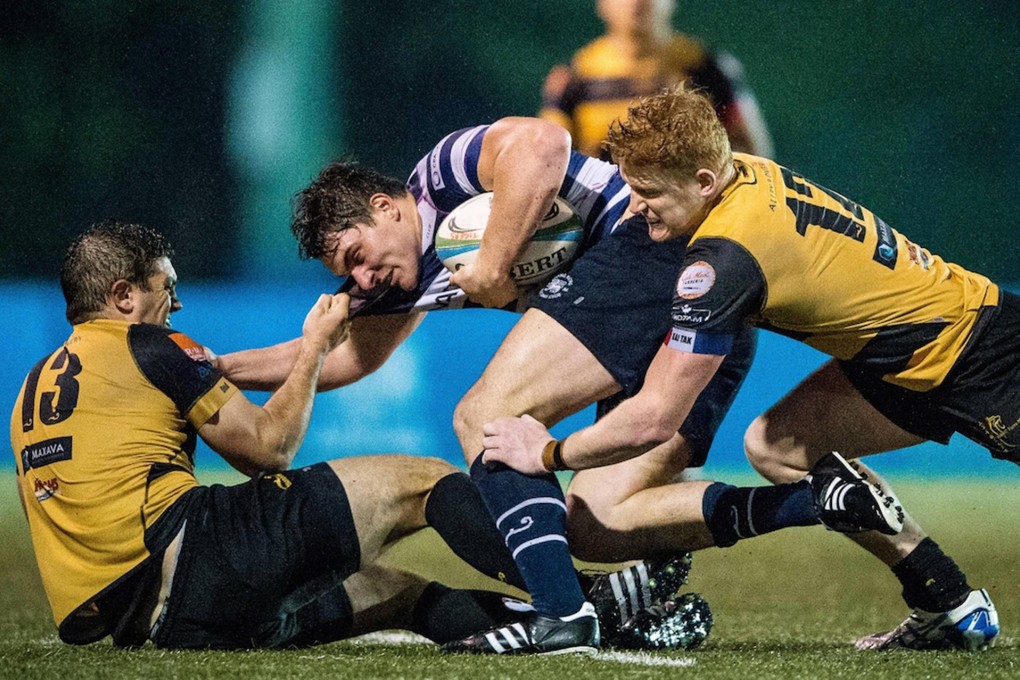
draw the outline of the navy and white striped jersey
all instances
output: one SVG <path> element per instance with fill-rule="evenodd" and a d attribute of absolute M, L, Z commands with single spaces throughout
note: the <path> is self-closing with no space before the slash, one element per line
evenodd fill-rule
<path fill-rule="evenodd" d="M 476 307 L 459 288 L 449 284 L 450 275 L 437 256 L 435 249 L 436 228 L 452 210 L 470 198 L 486 191 L 478 181 L 477 168 L 483 138 L 489 126 L 485 125 L 455 131 L 444 138 L 418 163 L 407 181 L 407 188 L 415 198 L 422 225 L 422 253 L 420 258 L 418 286 L 412 292 L 395 288 L 388 291 L 378 300 L 371 300 L 359 290 L 354 280 L 350 277 L 340 289 L 352 295 L 351 312 L 369 314 L 391 314 L 471 307 Z M 582 220 L 585 232 L 578 255 L 616 228 L 628 204 L 630 190 L 620 175 L 617 166 L 572 151 L 569 164 L 559 195 L 571 204 Z"/>

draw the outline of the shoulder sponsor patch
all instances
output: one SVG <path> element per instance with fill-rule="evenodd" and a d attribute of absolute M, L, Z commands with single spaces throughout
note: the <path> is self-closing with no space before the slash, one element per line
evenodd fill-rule
<path fill-rule="evenodd" d="M 716 281 L 716 272 L 710 264 L 704 261 L 698 261 L 686 267 L 681 273 L 678 279 L 676 289 L 677 295 L 683 299 L 695 299 L 701 297 L 710 291 Z"/>
<path fill-rule="evenodd" d="M 72 439 L 69 435 L 42 441 L 24 448 L 21 453 L 23 470 L 27 472 L 29 469 L 41 467 L 55 463 L 72 459 Z"/>
<path fill-rule="evenodd" d="M 187 336 L 182 333 L 170 333 L 169 338 L 194 361 L 199 362 L 208 360 L 204 347 Z"/>

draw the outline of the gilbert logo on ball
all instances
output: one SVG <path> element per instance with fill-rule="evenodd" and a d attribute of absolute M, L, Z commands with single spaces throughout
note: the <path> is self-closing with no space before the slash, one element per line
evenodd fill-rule
<path fill-rule="evenodd" d="M 513 265 L 511 275 L 521 285 L 533 285 L 545 281 L 569 264 L 576 254 L 584 234 L 582 221 L 567 201 L 557 197 L 535 232 Z M 437 230 L 435 244 L 437 255 L 450 272 L 475 260 L 491 210 L 492 192 L 473 197 L 457 207 L 442 221 Z"/>

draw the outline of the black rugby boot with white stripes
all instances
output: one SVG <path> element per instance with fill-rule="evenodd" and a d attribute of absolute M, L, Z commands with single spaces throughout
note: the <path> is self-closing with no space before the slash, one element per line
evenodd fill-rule
<path fill-rule="evenodd" d="M 687 593 L 674 600 L 667 600 L 663 605 L 654 605 L 639 612 L 624 623 L 611 643 L 615 647 L 644 651 L 651 650 L 678 649 L 691 650 L 701 645 L 708 636 L 712 628 L 713 620 L 711 610 L 707 602 L 698 593 Z"/>
<path fill-rule="evenodd" d="M 815 509 L 822 524 L 831 530 L 846 533 L 852 533 L 873 530 L 889 535 L 898 534 L 903 528 L 904 512 L 897 498 L 866 479 L 853 464 L 834 451 L 820 459 L 811 470 L 807 477 L 811 484 Z"/>
<path fill-rule="evenodd" d="M 586 602 L 577 613 L 563 617 L 549 617 L 533 612 L 519 621 L 496 627 L 461 640 L 449 642 L 442 646 L 442 651 L 452 653 L 497 654 L 524 654 L 551 655 L 573 653 L 595 654 L 600 646 L 600 629 L 595 610 L 591 603 Z"/>
<path fill-rule="evenodd" d="M 613 646 L 623 624 L 640 612 L 650 607 L 660 606 L 678 597 L 680 588 L 686 583 L 691 569 L 692 557 L 690 551 L 673 557 L 645 560 L 616 572 L 601 574 L 587 584 L 582 574 L 582 587 L 586 588 L 588 598 L 594 605 L 602 630 L 603 641 Z"/>

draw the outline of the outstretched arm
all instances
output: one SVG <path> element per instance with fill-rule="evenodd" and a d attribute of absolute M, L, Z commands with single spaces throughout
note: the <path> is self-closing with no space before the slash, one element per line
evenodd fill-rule
<path fill-rule="evenodd" d="M 570 134 L 556 124 L 533 118 L 504 118 L 491 125 L 483 139 L 477 170 L 479 181 L 483 187 L 493 192 L 493 200 L 489 219 L 482 240 L 477 260 L 452 275 L 451 282 L 464 290 L 472 300 L 489 307 L 503 307 L 517 297 L 517 288 L 510 275 L 513 263 L 551 206 L 563 182 L 570 156 Z"/>
<path fill-rule="evenodd" d="M 320 370 L 326 355 L 344 340 L 349 330 L 348 317 L 349 298 L 346 294 L 322 295 L 307 315 L 302 331 L 301 344 L 289 376 L 263 407 L 257 406 L 239 393 L 225 403 L 215 415 L 199 428 L 198 433 L 208 445 L 242 473 L 253 475 L 263 470 L 283 470 L 289 467 L 305 435 L 310 417 Z"/>
<path fill-rule="evenodd" d="M 605 466 L 637 456 L 668 440 L 677 432 L 689 413 L 697 397 L 708 383 L 722 362 L 723 356 L 682 352 L 662 346 L 648 369 L 643 387 L 635 396 L 622 402 L 597 423 L 572 434 L 560 443 L 555 461 L 551 456 L 554 440 L 542 424 L 532 418 L 501 418 L 484 426 L 484 462 L 498 461 L 527 474 L 543 474 L 551 469 L 584 469 Z"/>
<path fill-rule="evenodd" d="M 319 377 L 317 389 L 321 392 L 353 383 L 378 369 L 419 324 L 425 314 L 398 314 L 360 317 L 351 322 L 350 337 L 326 356 Z M 279 388 L 291 372 L 300 354 L 303 342 L 301 337 L 268 347 L 240 351 L 219 356 L 214 363 L 226 377 L 242 389 L 251 390 L 273 391 Z"/>

